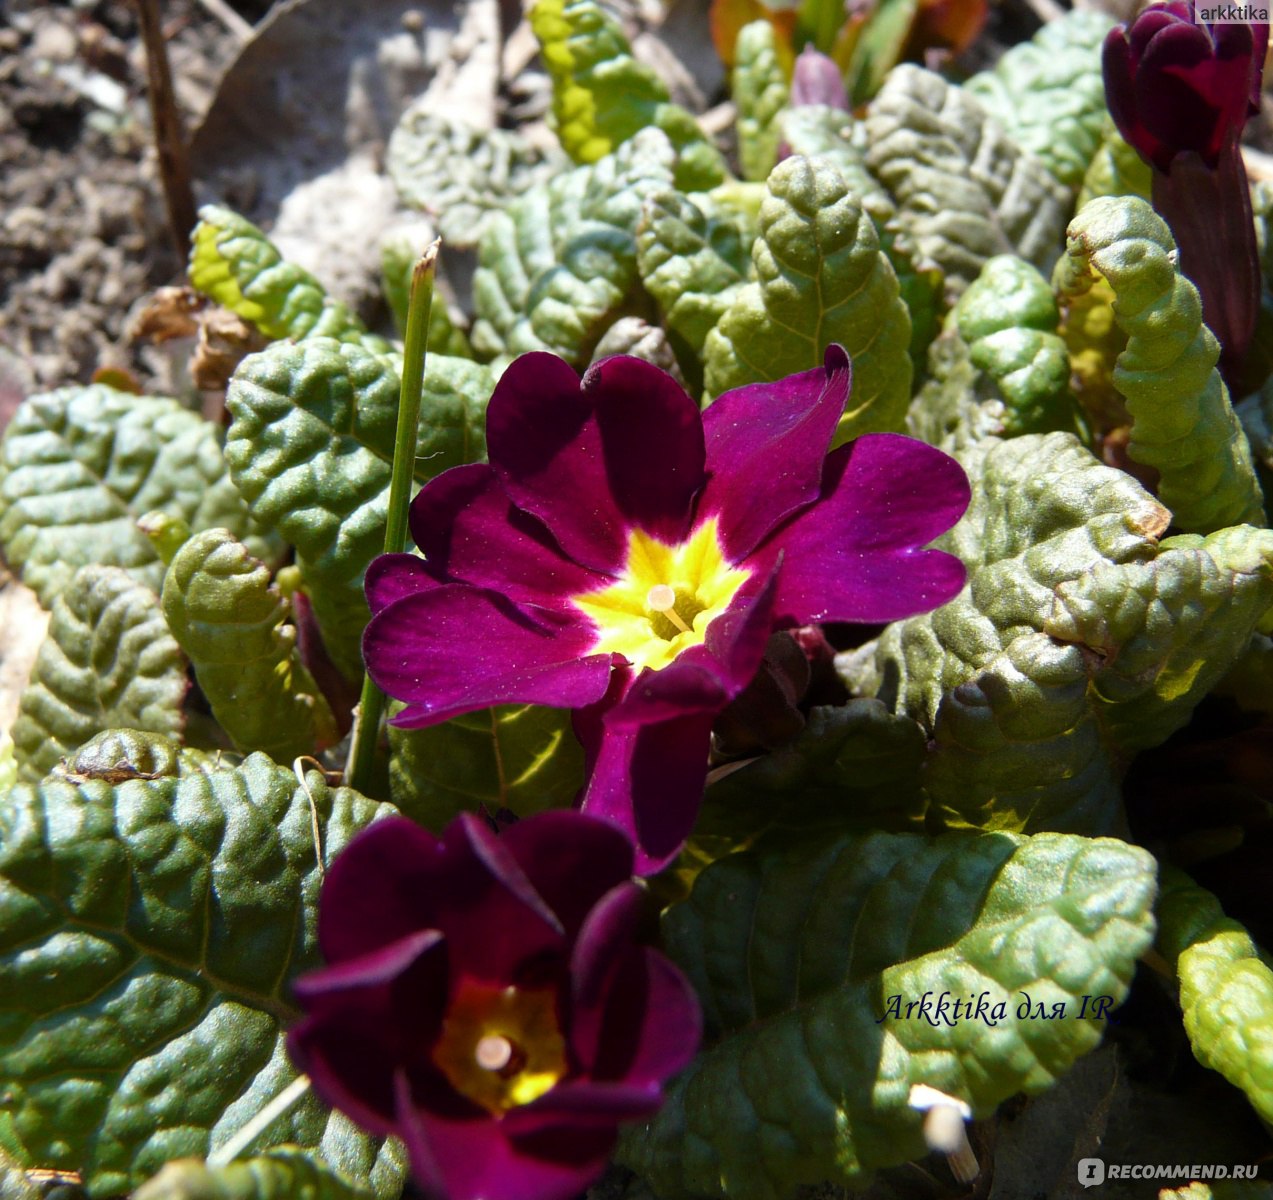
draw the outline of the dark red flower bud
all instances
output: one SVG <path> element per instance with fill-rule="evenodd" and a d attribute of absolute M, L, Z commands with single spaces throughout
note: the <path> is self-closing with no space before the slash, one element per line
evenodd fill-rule
<path fill-rule="evenodd" d="M 822 105 L 845 111 L 850 108 L 847 94 L 840 69 L 832 59 L 810 45 L 805 47 L 795 62 L 789 101 L 792 107 L 812 105 Z"/>

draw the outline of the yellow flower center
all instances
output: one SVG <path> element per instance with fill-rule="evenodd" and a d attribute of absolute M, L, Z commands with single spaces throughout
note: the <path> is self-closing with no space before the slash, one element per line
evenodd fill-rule
<path fill-rule="evenodd" d="M 627 560 L 618 581 L 603 589 L 571 597 L 572 603 L 595 623 L 599 635 L 592 653 L 620 653 L 637 669 L 664 669 L 689 647 L 703 643 L 708 626 L 725 612 L 751 571 L 732 566 L 724 557 L 715 517 L 701 524 L 683 544 L 667 545 L 636 529 L 629 534 Z"/>
<path fill-rule="evenodd" d="M 567 1072 L 565 1045 L 557 1017 L 555 989 L 501 988 L 463 980 L 447 1011 L 440 1036 L 431 1053 L 434 1061 L 459 1093 L 497 1115 L 534 1100 L 551 1089 Z"/>

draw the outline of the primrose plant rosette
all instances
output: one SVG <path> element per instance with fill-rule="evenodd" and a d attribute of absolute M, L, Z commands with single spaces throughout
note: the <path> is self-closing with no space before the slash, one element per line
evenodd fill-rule
<path fill-rule="evenodd" d="M 527 353 L 509 366 L 492 395 L 487 412 L 488 463 L 452 468 L 426 485 L 412 504 L 410 529 L 423 554 L 382 556 L 367 571 L 367 593 L 373 615 L 364 638 L 364 658 L 377 685 L 408 705 L 395 723 L 416 728 L 495 704 L 532 703 L 572 708 L 587 762 L 581 809 L 621 828 L 637 846 L 637 871 L 655 872 L 675 855 L 692 828 L 703 793 L 713 720 L 756 674 L 770 633 L 815 622 L 885 622 L 933 609 L 963 587 L 965 570 L 955 556 L 922 547 L 957 522 L 969 500 L 969 485 L 960 465 L 939 450 L 898 434 L 869 434 L 827 453 L 850 392 L 850 365 L 844 350 L 833 345 L 823 367 L 724 394 L 703 413 L 671 376 L 641 359 L 619 356 L 600 361 L 580 379 L 568 364 L 549 353 Z"/>

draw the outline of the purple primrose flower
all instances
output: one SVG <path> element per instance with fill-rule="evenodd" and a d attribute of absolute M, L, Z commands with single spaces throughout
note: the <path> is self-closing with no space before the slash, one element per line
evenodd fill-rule
<path fill-rule="evenodd" d="M 502 375 L 486 412 L 489 463 L 452 468 L 427 484 L 412 503 L 411 532 L 425 556 L 387 555 L 371 563 L 365 584 L 373 615 L 363 640 L 371 676 L 387 694 L 408 702 L 396 724 L 422 727 L 490 704 L 534 703 L 573 708 L 588 768 L 581 808 L 624 829 L 636 844 L 638 871 L 656 871 L 675 854 L 692 828 L 704 788 L 712 722 L 757 672 L 771 632 L 825 621 L 884 622 L 933 609 L 959 592 L 966 574 L 958 558 L 923 546 L 958 521 L 969 500 L 968 480 L 954 459 L 920 442 L 895 434 L 868 435 L 826 454 L 849 394 L 849 358 L 833 345 L 822 368 L 724 394 L 703 413 L 671 376 L 641 359 L 619 356 L 600 361 L 580 379 L 566 362 L 545 352 L 522 355 Z"/>
<path fill-rule="evenodd" d="M 644 893 L 630 878 L 634 855 L 629 841 L 610 825 L 576 812 L 556 811 L 529 817 L 496 836 L 474 815 L 461 815 L 438 838 L 402 817 L 379 821 L 354 839 L 333 865 L 322 888 L 318 938 L 328 965 L 299 978 L 294 988 L 307 1014 L 288 1034 L 288 1051 L 320 1097 L 376 1136 L 396 1135 L 405 1142 L 416 1179 L 438 1200 L 563 1200 L 579 1193 L 604 1169 L 622 1121 L 648 1118 L 660 1107 L 663 1083 L 694 1057 L 702 1030 L 697 1000 L 683 976 L 662 954 L 635 941 Z"/>
<path fill-rule="evenodd" d="M 1242 368 L 1253 336 L 1259 307 L 1261 279 L 1248 184 L 1238 142 L 1248 117 L 1259 111 L 1263 66 L 1269 39 L 1268 22 L 1197 22 L 1189 0 L 1176 0 L 1144 9 L 1130 26 L 1111 29 L 1103 46 L 1103 70 L 1109 110 L 1121 134 L 1152 168 L 1153 204 L 1168 223 L 1179 248 L 1181 271 L 1198 287 L 1205 321 L 1222 345 L 1221 370 L 1230 387 L 1242 393 L 1261 381 L 1244 381 Z"/>

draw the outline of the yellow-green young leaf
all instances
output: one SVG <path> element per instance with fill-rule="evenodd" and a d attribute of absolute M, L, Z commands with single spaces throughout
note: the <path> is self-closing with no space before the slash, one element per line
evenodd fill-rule
<path fill-rule="evenodd" d="M 321 284 L 308 272 L 284 259 L 260 229 L 228 208 L 210 204 L 200 210 L 200 221 L 193 234 L 189 266 L 190 285 L 274 339 L 325 336 L 362 345 L 372 352 L 385 353 L 391 348 L 385 340 L 368 332 L 356 315 L 342 302 L 329 297 Z"/>
<path fill-rule="evenodd" d="M 18 777 L 18 768 L 13 740 L 7 731 L 0 734 L 0 799 L 6 796 L 10 789 L 16 784 Z"/>
<path fill-rule="evenodd" d="M 504 706 L 470 713 L 429 728 L 414 730 L 389 728 L 391 798 L 402 811 L 431 829 L 439 830 L 457 814 L 484 805 L 490 812 L 505 807 L 523 816 L 545 808 L 570 806 L 583 781 L 583 754 L 571 728 L 570 710 L 531 706 Z"/>
<path fill-rule="evenodd" d="M 642 283 L 658 303 L 669 328 L 686 341 L 696 354 L 701 354 L 706 337 L 734 301 L 748 277 L 751 263 L 742 229 L 728 214 L 708 215 L 705 196 L 692 199 L 671 188 L 660 188 L 645 198 L 636 232 L 637 260 Z"/>
<path fill-rule="evenodd" d="M 1059 313 L 1049 284 L 1033 266 L 1014 256 L 998 256 L 987 261 L 978 277 L 956 304 L 950 316 L 955 330 L 968 346 L 971 363 L 983 376 L 988 391 L 1002 398 L 1004 409 L 1003 433 L 1008 436 L 1056 430 L 1080 431 L 1078 411 L 1069 389 L 1070 365 L 1066 345 L 1058 335 Z"/>
<path fill-rule="evenodd" d="M 751 255 L 759 281 L 745 285 L 705 342 L 706 389 L 712 397 L 745 384 L 776 379 L 820 365 L 827 345 L 838 342 L 850 353 L 853 369 L 852 394 L 836 435 L 840 443 L 864 433 L 902 429 L 911 381 L 910 316 L 900 298 L 897 277 L 881 249 L 874 224 L 837 171 L 825 161 L 795 156 L 778 165 L 770 176 Z"/>
<path fill-rule="evenodd" d="M 540 43 L 541 55 L 553 81 L 553 115 L 559 140 L 575 163 L 595 163 L 650 126 L 664 131 L 678 152 L 676 185 L 686 191 L 704 190 L 724 181 L 728 175 L 722 156 L 706 138 L 689 112 L 670 102 L 668 90 L 652 69 L 634 58 L 619 22 L 592 0 L 535 0 L 529 11 L 531 26 Z"/>
<path fill-rule="evenodd" d="M 97 733 L 114 728 L 129 728 L 178 737 L 184 725 L 182 705 L 187 689 L 185 657 L 169 632 L 156 595 L 121 568 L 92 566 L 79 569 L 54 603 L 48 633 L 37 658 L 29 684 L 23 692 L 12 732 L 23 779 L 35 783 Z"/>
<path fill-rule="evenodd" d="M 243 361 L 227 389 L 227 406 L 233 418 L 224 453 L 236 484 L 256 519 L 297 548 L 297 560 L 328 650 L 337 667 L 351 680 L 361 676 L 360 638 L 368 615 L 362 592 L 362 575 L 371 559 L 382 551 L 400 390 L 399 371 L 391 359 L 327 338 L 310 338 L 297 343 L 277 343 Z M 467 360 L 431 353 L 427 360 L 414 474 L 421 483 L 447 468 L 483 458 L 485 407 L 494 383 L 489 369 Z"/>
<path fill-rule="evenodd" d="M 938 818 L 948 825 L 1032 831 L 1049 828 L 1100 833 L 1117 827 L 1122 811 L 1120 780 L 1135 753 L 1159 744 L 1185 724 L 1197 703 L 1230 670 L 1273 600 L 1273 532 L 1244 527 L 1157 544 L 1170 515 L 1127 474 L 1101 465 L 1072 436 L 1056 433 L 999 441 L 991 438 L 959 452 L 974 487 L 968 515 L 937 544 L 959 555 L 970 569 L 967 588 L 937 611 L 889 626 L 877 642 L 841 660 L 843 669 L 858 693 L 873 694 L 922 723 L 930 741 L 922 779 Z"/>
<path fill-rule="evenodd" d="M 1181 530 L 1204 533 L 1245 522 L 1264 524 L 1263 499 L 1251 460 L 1250 448 L 1216 366 L 1220 346 L 1203 323 L 1198 289 L 1177 270 L 1174 243 L 1168 227 L 1147 203 L 1135 197 L 1103 197 L 1090 202 L 1069 225 L 1067 254 L 1058 262 L 1053 282 L 1060 296 L 1082 295 L 1100 275 L 1114 291 L 1114 317 L 1129 340 L 1114 369 L 1113 382 L 1134 419 L 1127 451 L 1133 461 L 1154 468 L 1159 474 L 1158 494 Z"/>
<path fill-rule="evenodd" d="M 136 529 L 136 519 L 155 508 L 183 518 L 195 529 L 228 526 L 257 554 L 273 560 L 279 543 L 262 535 L 227 472 L 217 427 L 168 398 L 139 396 L 98 385 L 65 388 L 28 397 L 6 428 L 0 448 L 0 544 L 8 561 L 48 609 L 79 566 L 98 564 L 125 567 L 149 587 L 158 589 L 164 569 L 147 538 Z"/>
<path fill-rule="evenodd" d="M 872 1169 L 923 1155 L 922 1114 L 908 1105 L 910 1087 L 923 1083 L 966 1102 L 982 1117 L 1016 1092 L 1040 1093 L 1101 1040 L 1104 1026 L 1091 1005 L 1099 995 L 1115 1006 L 1125 997 L 1137 958 L 1152 942 L 1156 863 L 1146 851 L 1117 841 L 1050 834 L 927 837 L 879 833 L 763 840 L 755 850 L 726 857 L 703 870 L 688 901 L 671 909 L 664 920 L 665 945 L 690 976 L 703 1003 L 709 1036 L 717 1038 L 673 1084 L 663 1107 L 648 1124 L 627 1131 L 620 1156 L 667 1198 L 717 1196 L 737 1200 L 784 1200 L 802 1184 L 847 1183 Z M 951 1018 L 954 1000 L 975 1011 Z"/>
<path fill-rule="evenodd" d="M 1152 189 L 1152 169 L 1119 134 L 1108 115 L 1102 125 L 1102 140 L 1086 171 L 1077 201 L 1077 210 L 1081 211 L 1091 199 L 1101 196 L 1135 195 L 1149 201 Z"/>
<path fill-rule="evenodd" d="M 738 112 L 737 123 L 738 150 L 744 179 L 763 182 L 774 167 L 782 134 L 778 119 L 788 101 L 788 86 L 778 56 L 775 27 L 768 20 L 760 20 L 744 25 L 737 38 L 731 89 Z"/>
<path fill-rule="evenodd" d="M 1164 890 L 1158 906 L 1159 925 L 1158 948 L 1176 971 L 1185 1028 L 1196 1059 L 1241 1089 L 1264 1121 L 1273 1123 L 1273 971 L 1244 927 L 1225 916 L 1216 898 L 1176 869 L 1164 871 Z"/>
<path fill-rule="evenodd" d="M 448 249 L 476 247 L 490 214 L 503 208 L 517 196 L 569 166 L 569 161 L 559 151 L 548 154 L 512 130 L 479 130 L 456 118 L 430 110 L 436 103 L 421 98 L 405 111 L 388 142 L 386 167 L 403 202 L 430 214 Z M 424 248 L 416 247 L 417 256 Z"/>
<path fill-rule="evenodd" d="M 290 605 L 270 579 L 270 572 L 226 530 L 211 530 L 192 536 L 175 555 L 166 574 L 162 595 L 163 615 L 175 639 L 191 660 L 197 680 L 215 716 L 238 750 L 263 751 L 282 762 L 313 753 L 335 740 L 335 727 L 330 709 L 300 660 L 295 644 L 295 627 L 286 624 Z"/>
<path fill-rule="evenodd" d="M 1039 159 L 1019 148 L 970 93 L 917 66 L 903 65 L 893 70 L 867 113 L 868 168 L 886 186 L 898 208 L 897 222 L 913 239 L 918 252 L 942 268 L 949 288 L 958 291 L 975 279 L 985 261 L 998 254 L 1016 254 L 1045 271 L 1050 269 L 1059 252 L 1071 195 Z"/>
<path fill-rule="evenodd" d="M 1100 144 L 1107 113 L 1101 63 L 1101 45 L 1114 20 L 1103 11 L 1082 8 L 1044 25 L 1032 40 L 1014 46 L 998 60 L 993 69 L 975 75 L 963 85 L 1005 129 L 1010 137 L 1023 149 L 1037 156 L 1061 182 L 1077 189 Z"/>
<path fill-rule="evenodd" d="M 392 810 L 310 772 L 302 788 L 291 769 L 254 754 L 240 766 L 179 771 L 180 748 L 154 735 L 130 735 L 151 750 L 134 766 L 117 762 L 110 774 L 87 771 L 77 755 L 68 778 L 18 786 L 0 812 L 0 1090 L 26 1165 L 82 1172 L 90 1198 L 118 1197 L 143 1184 L 172 1159 L 205 1156 L 225 1143 L 297 1077 L 282 1044 L 285 1027 L 298 1017 L 290 992 L 296 975 L 317 965 L 318 855 L 328 866 L 355 833 Z M 374 1141 L 310 1094 L 259 1134 L 258 1151 L 288 1143 L 304 1147 L 345 1178 L 365 1181 L 380 1200 L 397 1200 L 405 1177 L 399 1147 Z"/>
<path fill-rule="evenodd" d="M 545 349 L 556 353 L 578 368 L 586 366 L 599 339 L 616 318 L 649 305 L 640 289 L 637 265 L 636 230 L 645 198 L 672 185 L 675 153 L 663 133 L 648 128 L 622 144 L 616 152 L 589 166 L 580 167 L 527 192 L 506 210 L 493 216 L 482 238 L 474 281 L 475 321 L 472 343 L 481 354 L 504 356 Z"/>
<path fill-rule="evenodd" d="M 283 1146 L 264 1154 L 215 1167 L 196 1159 L 181 1159 L 169 1163 L 154 1177 L 133 1193 L 133 1200 L 374 1200 L 376 1194 L 367 1181 L 341 1175 L 319 1157 L 299 1147 Z"/>

